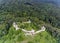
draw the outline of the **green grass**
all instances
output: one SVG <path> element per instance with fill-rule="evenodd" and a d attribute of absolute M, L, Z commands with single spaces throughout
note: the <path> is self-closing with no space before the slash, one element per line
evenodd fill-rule
<path fill-rule="evenodd" d="M 45 31 L 46 32 L 41 32 L 41 33 L 35 36 L 34 40 L 35 42 L 33 43 L 56 43 L 56 41 L 49 33 Z"/>
<path fill-rule="evenodd" d="M 0 43 L 24 43 L 22 42 L 27 43 L 57 43 L 56 39 L 51 36 L 47 31 L 42 32 L 33 36 L 26 36 L 23 34 L 25 33 L 20 30 L 17 30 L 17 32 L 13 26 L 12 26 L 9 31 L 7 35 L 4 36 L 0 41 Z M 37 29 L 35 25 L 33 24 L 24 24 L 25 28 L 25 29 L 30 30 L 32 28 L 36 28 Z M 18 23 L 19 26 L 23 25 L 22 24 L 21 22 L 20 24 Z"/>

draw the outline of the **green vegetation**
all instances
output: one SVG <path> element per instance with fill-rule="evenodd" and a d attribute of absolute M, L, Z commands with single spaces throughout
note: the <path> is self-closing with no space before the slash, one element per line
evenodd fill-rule
<path fill-rule="evenodd" d="M 0 6 L 0 43 L 25 43 L 23 42 L 30 43 L 60 43 L 60 8 L 55 6 L 56 5 L 54 5 L 50 3 L 34 3 L 33 1 L 33 3 L 28 0 L 27 2 L 23 0 L 18 1 L 20 0 L 12 0 L 14 1 L 10 0 L 12 1 L 10 2 L 7 0 L 7 2 L 3 1 L 2 5 L 1 3 Z M 18 26 L 21 28 L 28 29 L 26 30 L 31 30 L 32 28 L 36 30 L 40 30 L 38 29 L 42 28 L 40 27 L 44 25 L 46 27 L 46 31 L 44 32 L 42 32 L 36 35 L 31 37 L 32 36 L 27 36 L 27 37 L 23 34 L 25 33 L 20 30 L 18 30 L 16 31 L 15 29 L 12 25 L 13 22 L 17 22 Z M 27 20 L 31 20 L 32 23 L 28 24 L 22 22 L 24 22 L 29 21 Z"/>
<path fill-rule="evenodd" d="M 7 35 L 5 35 L 4 37 L 2 37 L 2 39 L 0 40 L 1 42 L 0 43 L 17 43 L 18 42 L 18 43 L 23 43 L 23 42 L 26 42 L 26 43 L 57 43 L 56 39 L 52 37 L 46 30 L 45 32 L 42 32 L 33 36 L 25 36 L 23 31 L 19 30 L 16 31 L 15 28 L 12 26 L 9 30 L 9 31 Z M 28 24 L 28 25 L 27 24 L 24 24 L 27 25 L 27 26 L 24 27 L 27 27 L 26 29 L 29 29 L 30 30 L 31 26 L 29 27 L 29 25 L 32 25 L 32 24 Z M 36 26 L 32 26 L 32 27 L 36 27 Z M 21 23 L 20 23 L 21 24 Z M 27 26 L 28 26 L 28 27 Z M 28 28 L 29 27 L 29 28 Z"/>

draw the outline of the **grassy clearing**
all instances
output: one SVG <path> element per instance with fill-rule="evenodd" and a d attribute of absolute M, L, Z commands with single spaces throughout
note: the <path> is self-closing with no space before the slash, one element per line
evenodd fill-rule
<path fill-rule="evenodd" d="M 26 36 L 23 34 L 25 33 L 20 30 L 17 30 L 17 32 L 13 26 L 12 26 L 9 31 L 9 33 L 0 40 L 0 43 L 57 43 L 55 38 L 52 37 L 49 33 L 45 31 L 46 32 L 42 32 L 33 36 Z M 27 24 L 19 23 L 21 24 L 18 23 L 19 26 L 23 25 L 25 29 L 29 30 L 33 29 L 31 28 L 37 29 L 35 25 L 31 23 L 32 24 Z"/>

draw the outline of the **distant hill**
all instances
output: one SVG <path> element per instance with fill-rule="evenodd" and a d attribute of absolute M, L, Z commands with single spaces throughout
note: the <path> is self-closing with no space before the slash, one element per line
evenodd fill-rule
<path fill-rule="evenodd" d="M 41 3 L 39 2 L 46 3 L 52 3 L 52 4 L 60 6 L 60 0 L 17 0 L 17 1 L 21 2 L 21 1 L 34 3 Z M 0 0 L 0 4 L 3 3 L 1 4 L 6 3 L 7 3 L 10 2 L 8 3 L 15 1 L 15 0 L 11 1 L 13 0 Z"/>

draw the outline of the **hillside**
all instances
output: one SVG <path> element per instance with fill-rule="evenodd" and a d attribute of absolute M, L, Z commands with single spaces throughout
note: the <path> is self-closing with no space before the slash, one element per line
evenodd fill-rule
<path fill-rule="evenodd" d="M 2 0 L 2 3 L 0 5 L 0 43 L 60 43 L 60 8 L 54 4 L 52 3 L 54 2 L 51 3 L 47 1 L 48 2 L 43 1 L 45 2 L 39 2 L 39 3 L 33 0 L 4 0 L 6 1 Z M 25 33 L 20 30 L 22 29 L 16 30 L 13 26 L 13 22 L 16 22 L 20 29 L 21 28 L 28 30 L 34 29 L 35 31 L 39 30 L 42 26 L 45 26 L 46 30 L 33 36 L 26 36 L 23 34 Z M 27 20 L 31 20 L 31 23 L 23 23 L 25 22 L 29 21 Z"/>
<path fill-rule="evenodd" d="M 22 31 L 21 30 L 23 27 L 25 27 L 25 29 L 30 30 L 33 28 L 36 30 L 37 29 L 37 30 L 40 30 L 38 28 L 36 28 L 36 26 L 34 26 L 32 23 L 20 23 L 18 22 L 17 24 L 18 24 L 21 29 L 17 30 L 13 27 L 13 25 L 10 27 L 8 34 L 6 35 L 0 40 L 0 43 L 57 43 L 56 39 L 52 37 L 47 31 L 44 31 L 32 36 L 30 36 L 28 35 L 28 36 L 24 35 L 24 32 Z M 41 24 L 40 25 L 41 26 Z M 23 24 L 24 24 L 24 25 Z M 23 26 L 22 25 L 23 25 Z M 21 26 L 22 26 L 22 27 Z"/>

